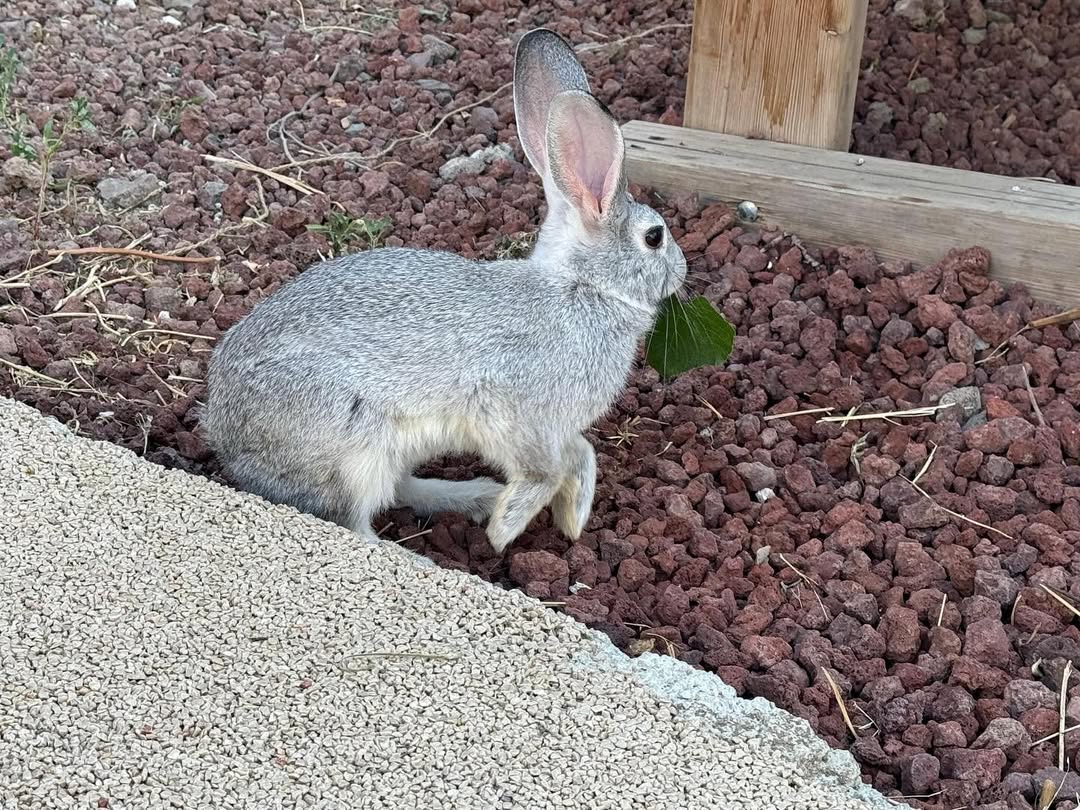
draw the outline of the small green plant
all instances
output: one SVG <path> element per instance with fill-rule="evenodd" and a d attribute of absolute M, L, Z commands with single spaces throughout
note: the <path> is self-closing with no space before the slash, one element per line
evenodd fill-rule
<path fill-rule="evenodd" d="M 514 259 L 521 259 L 528 256 L 536 240 L 536 234 L 532 233 L 523 232 L 508 236 L 501 236 L 497 238 L 494 245 L 497 259 L 501 260 Z"/>
<path fill-rule="evenodd" d="M 34 221 L 33 238 L 37 240 L 46 200 L 46 193 L 52 160 L 68 139 L 69 135 L 76 130 L 91 131 L 95 128 L 90 119 L 89 107 L 86 98 L 78 97 L 72 100 L 67 109 L 67 113 L 58 126 L 55 117 L 49 116 L 42 128 L 39 145 L 35 145 L 25 134 L 28 127 L 26 117 L 20 114 L 17 118 L 14 127 L 8 132 L 11 136 L 11 150 L 15 155 L 36 163 L 40 176 L 38 211 Z"/>
<path fill-rule="evenodd" d="M 361 249 L 369 249 L 379 247 L 392 230 L 392 221 L 388 218 L 366 218 L 354 219 L 346 213 L 336 211 L 330 213 L 322 224 L 307 226 L 308 230 L 325 235 L 330 243 L 334 256 L 342 255 L 358 243 Z"/>
<path fill-rule="evenodd" d="M 14 84 L 19 65 L 19 58 L 14 46 L 4 47 L 4 40 L 0 36 L 0 127 L 7 129 L 13 128 L 15 117 L 13 94 Z"/>
<path fill-rule="evenodd" d="M 198 97 L 184 98 L 178 97 L 165 97 L 156 101 L 154 108 L 153 130 L 152 137 L 156 136 L 159 124 L 167 136 L 171 136 L 177 129 L 182 112 L 187 108 L 201 105 L 205 99 Z"/>
<path fill-rule="evenodd" d="M 732 350 L 735 332 L 731 325 L 706 298 L 698 296 L 684 303 L 676 294 L 662 302 L 652 331 L 646 343 L 646 360 L 663 378 L 671 378 L 694 368 L 721 364 L 729 355 Z"/>

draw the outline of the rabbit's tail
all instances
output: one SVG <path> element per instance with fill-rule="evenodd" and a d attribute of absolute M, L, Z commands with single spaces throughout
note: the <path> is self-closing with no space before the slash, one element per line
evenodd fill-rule
<path fill-rule="evenodd" d="M 483 477 L 465 481 L 454 481 L 420 478 L 409 476 L 404 479 L 397 488 L 395 499 L 396 505 L 410 508 L 419 514 L 427 516 L 440 512 L 457 512 L 465 515 L 475 522 L 482 522 L 490 516 L 497 500 L 505 487 L 493 479 Z"/>

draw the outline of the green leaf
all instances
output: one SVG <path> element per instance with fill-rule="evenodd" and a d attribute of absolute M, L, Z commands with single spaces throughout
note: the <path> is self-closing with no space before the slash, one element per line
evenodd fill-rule
<path fill-rule="evenodd" d="M 695 368 L 722 364 L 732 350 L 735 330 L 706 298 L 699 296 L 685 303 L 680 302 L 674 295 L 661 303 L 656 321 L 647 343 L 646 360 L 663 378 L 670 378 Z"/>

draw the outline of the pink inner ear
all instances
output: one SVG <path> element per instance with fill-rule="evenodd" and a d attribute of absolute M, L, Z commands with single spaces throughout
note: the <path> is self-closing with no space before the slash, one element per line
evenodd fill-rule
<path fill-rule="evenodd" d="M 561 140 L 563 157 L 569 170 L 567 180 L 580 189 L 581 206 L 597 217 L 605 213 L 601 208 L 610 197 L 619 175 L 619 164 L 613 157 L 618 151 L 617 141 L 610 126 L 586 127 L 581 118 L 576 116 L 566 126 L 566 131 Z"/>

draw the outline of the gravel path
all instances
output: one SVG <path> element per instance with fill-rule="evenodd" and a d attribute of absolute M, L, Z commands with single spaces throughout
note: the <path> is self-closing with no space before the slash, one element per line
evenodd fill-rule
<path fill-rule="evenodd" d="M 26 407 L 0 398 L 0 486 L 8 506 L 0 537 L 5 559 L 0 580 L 0 804 L 23 808 L 269 807 L 430 808 L 725 808 L 756 805 L 797 810 L 881 810 L 893 806 L 861 785 L 852 758 L 829 750 L 805 725 L 762 701 L 738 701 L 719 681 L 666 658 L 647 656 L 632 663 L 600 636 L 522 596 L 434 566 L 418 566 L 397 546 L 365 547 L 347 532 L 189 475 L 163 470 L 111 445 L 80 439 Z"/>

